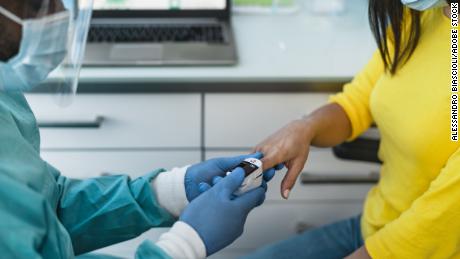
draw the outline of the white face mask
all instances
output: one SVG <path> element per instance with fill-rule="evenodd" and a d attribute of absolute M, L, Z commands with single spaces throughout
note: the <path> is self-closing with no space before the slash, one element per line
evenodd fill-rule
<path fill-rule="evenodd" d="M 5 90 L 14 90 L 25 91 L 29 90 L 43 82 L 54 69 L 58 67 L 63 60 L 67 53 L 68 34 L 70 19 L 70 15 L 68 11 L 64 11 L 51 15 L 38 18 L 23 20 L 14 14 L 0 6 L 0 13 L 18 24 L 22 25 L 22 37 L 18 54 L 7 62 L 0 62 L 0 89 Z"/>
<path fill-rule="evenodd" d="M 407 6 L 412 9 L 420 11 L 424 11 L 428 9 L 437 7 L 441 7 L 447 4 L 445 0 L 401 0 L 402 4 L 406 5 Z"/>

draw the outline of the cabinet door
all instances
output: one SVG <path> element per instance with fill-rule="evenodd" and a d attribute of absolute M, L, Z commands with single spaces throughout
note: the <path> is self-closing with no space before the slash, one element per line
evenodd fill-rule
<path fill-rule="evenodd" d="M 200 147 L 200 98 L 198 94 L 98 94 L 84 94 L 76 96 L 74 103 L 66 108 L 57 108 L 50 95 L 33 94 L 26 96 L 41 126 L 42 148 L 46 149 L 117 148 L 124 148 L 131 147 L 135 148 L 190 147 Z"/>
<path fill-rule="evenodd" d="M 297 93 L 287 94 L 278 93 L 276 94 L 268 94 L 258 93 L 256 94 L 206 94 L 205 103 L 205 143 L 207 147 L 251 147 L 290 121 L 298 118 L 311 112 L 315 109 L 326 103 L 328 94 Z"/>
<path fill-rule="evenodd" d="M 48 162 L 60 170 L 63 175 L 73 178 L 82 178 L 95 177 L 107 174 L 127 174 L 134 178 L 145 174 L 155 169 L 159 168 L 170 169 L 174 167 L 179 167 L 199 162 L 200 158 L 200 152 L 196 151 L 58 151 L 42 152 L 42 157 Z"/>

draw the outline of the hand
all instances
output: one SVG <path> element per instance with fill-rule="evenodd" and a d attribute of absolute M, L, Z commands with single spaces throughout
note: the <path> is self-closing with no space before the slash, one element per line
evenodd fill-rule
<path fill-rule="evenodd" d="M 180 217 L 180 220 L 188 224 L 195 229 L 204 242 L 208 256 L 216 252 L 229 245 L 243 233 L 244 225 L 249 212 L 256 207 L 262 204 L 265 198 L 265 190 L 262 186 L 236 197 L 232 194 L 240 187 L 244 180 L 244 172 L 241 168 L 237 168 L 230 174 L 221 180 L 208 191 L 199 196 L 188 205 Z"/>
<path fill-rule="evenodd" d="M 295 120 L 290 123 L 266 139 L 256 146 L 255 151 L 264 153 L 264 157 L 262 160 L 264 168 L 270 168 L 279 163 L 284 163 L 288 170 L 281 184 L 281 194 L 286 200 L 295 183 L 297 178 L 304 166 L 308 156 L 310 145 L 313 134 L 308 124 L 307 120 Z"/>
<path fill-rule="evenodd" d="M 211 184 L 217 182 L 221 178 L 225 176 L 227 172 L 231 171 L 243 161 L 248 158 L 255 158 L 260 159 L 264 156 L 259 152 L 254 154 L 225 158 L 216 158 L 194 165 L 187 169 L 184 182 L 185 186 L 186 194 L 188 201 L 192 201 L 203 192 L 209 189 Z M 269 169 L 264 172 L 264 180 L 269 181 L 275 174 L 275 169 Z M 278 166 L 276 170 L 280 170 L 283 167 Z"/>

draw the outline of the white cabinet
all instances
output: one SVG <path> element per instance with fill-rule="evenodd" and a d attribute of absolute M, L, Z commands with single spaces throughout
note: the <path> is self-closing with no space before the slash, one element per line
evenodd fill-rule
<path fill-rule="evenodd" d="M 328 94 L 300 93 L 275 93 L 271 94 L 261 93 L 256 93 L 252 94 L 206 94 L 205 101 L 205 143 L 207 147 L 251 147 L 255 145 L 260 141 L 271 134 L 291 120 L 296 119 L 311 112 L 327 102 Z"/>
<path fill-rule="evenodd" d="M 204 153 L 205 158 L 232 156 L 250 152 L 250 148 L 288 122 L 310 112 L 326 103 L 329 94 L 315 93 L 206 94 L 203 112 L 200 94 L 127 94 L 79 95 L 72 106 L 62 110 L 55 106 L 50 96 L 31 94 L 28 98 L 39 122 L 53 127 L 41 128 L 43 158 L 56 167 L 66 176 L 76 178 L 94 177 L 106 174 L 127 174 L 134 178 L 158 168 L 168 169 L 198 162 Z M 243 236 L 226 249 L 212 256 L 213 259 L 234 258 L 252 251 L 259 247 L 294 235 L 301 229 L 315 227 L 359 214 L 366 195 L 372 184 L 303 184 L 298 180 L 288 200 L 283 200 L 280 195 L 280 184 L 286 170 L 278 173 L 270 183 L 266 202 L 249 215 Z M 379 166 L 371 163 L 343 161 L 334 157 L 330 149 L 312 148 L 304 172 L 316 175 L 362 175 L 379 171 Z M 168 229 L 152 229 L 139 237 L 98 251 L 132 259 L 139 244 L 146 239 L 154 241 Z M 97 121 L 97 117 L 102 117 L 103 121 Z"/>
<path fill-rule="evenodd" d="M 27 98 L 40 124 L 45 124 L 49 126 L 40 129 L 41 139 L 42 156 L 46 161 L 60 170 L 63 175 L 74 178 L 82 178 L 95 177 L 107 174 L 127 174 L 133 178 L 141 176 L 157 168 L 169 169 L 178 166 L 182 166 L 199 162 L 201 158 L 200 144 L 201 140 L 201 100 L 199 94 L 128 94 L 78 95 L 70 107 L 63 109 L 56 106 L 51 95 L 27 95 Z M 126 258 L 133 258 L 138 245 L 145 239 L 149 239 L 155 242 L 161 234 L 169 229 L 159 228 L 148 231 L 138 238 L 97 251 Z"/>
<path fill-rule="evenodd" d="M 69 107 L 63 109 L 56 106 L 50 95 L 33 94 L 26 96 L 36 116 L 39 123 L 45 123 L 53 127 L 41 129 L 42 149 L 77 148 L 145 148 L 200 147 L 200 94 L 87 94 L 77 95 L 73 104 Z M 102 121 L 96 121 L 99 117 Z"/>

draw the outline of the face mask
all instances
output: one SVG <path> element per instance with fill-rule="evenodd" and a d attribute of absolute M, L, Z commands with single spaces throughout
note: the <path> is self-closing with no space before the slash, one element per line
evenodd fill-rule
<path fill-rule="evenodd" d="M 420 11 L 424 11 L 431 8 L 440 7 L 446 5 L 446 1 L 444 0 L 401 0 L 402 4 L 406 5 L 407 6 L 412 9 Z"/>
<path fill-rule="evenodd" d="M 22 26 L 22 37 L 18 54 L 7 62 L 0 62 L 0 90 L 13 90 L 26 91 L 31 89 L 43 82 L 54 69 L 58 67 L 63 60 L 67 53 L 67 42 L 70 19 L 69 11 L 65 11 L 40 18 L 22 20 L 14 14 L 0 6 L 0 13 Z"/>

